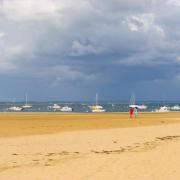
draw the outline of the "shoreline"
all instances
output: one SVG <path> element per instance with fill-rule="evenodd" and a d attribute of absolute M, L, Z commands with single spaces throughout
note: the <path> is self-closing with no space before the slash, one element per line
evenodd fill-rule
<path fill-rule="evenodd" d="M 114 113 L 72 113 L 50 112 L 41 113 L 37 112 L 2 112 L 0 115 L 0 137 L 26 136 L 32 135 L 51 134 L 64 132 L 79 131 L 91 130 L 106 129 L 111 129 L 133 127 L 138 127 L 162 125 L 180 123 L 180 112 L 157 113 L 147 112 L 139 113 L 138 117 L 129 118 L 129 113 L 122 112 Z"/>

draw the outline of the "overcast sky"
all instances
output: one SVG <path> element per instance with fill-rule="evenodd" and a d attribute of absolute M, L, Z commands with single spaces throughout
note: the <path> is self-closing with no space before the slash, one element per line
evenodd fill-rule
<path fill-rule="evenodd" d="M 180 100 L 180 0 L 0 0 L 0 101 L 16 99 L 17 100 L 23 100 L 26 92 L 31 100 L 93 100 L 97 91 L 101 100 L 114 100 L 129 99 L 132 91 L 135 93 L 138 100 L 150 99 L 155 100 Z"/>

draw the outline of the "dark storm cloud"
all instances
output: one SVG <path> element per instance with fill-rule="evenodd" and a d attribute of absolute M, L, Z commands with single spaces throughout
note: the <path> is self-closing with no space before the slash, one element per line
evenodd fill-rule
<path fill-rule="evenodd" d="M 21 0 L 3 0 L 0 5 L 0 72 L 2 76 L 7 77 L 11 76 L 18 77 L 23 74 L 23 78 L 30 81 L 30 87 L 32 83 L 29 79 L 38 78 L 38 84 L 47 83 L 47 95 L 54 88 L 64 88 L 61 93 L 64 94 L 67 88 L 72 89 L 76 84 L 79 93 L 88 87 L 90 87 L 86 92 L 87 94 L 103 87 L 113 91 L 109 86 L 112 84 L 120 85 L 130 83 L 141 83 L 145 82 L 151 84 L 157 81 L 172 81 L 179 82 L 180 76 L 179 68 L 180 62 L 180 34 L 179 32 L 180 24 L 178 20 L 180 17 L 180 5 L 179 1 L 173 0 L 168 0 L 164 1 L 160 0 L 140 0 L 136 1 L 128 0 L 107 0 L 103 1 L 87 0 L 71 0 L 67 1 L 63 0 L 29 0 L 25 1 Z M 72 95 L 78 97 L 78 93 Z"/>

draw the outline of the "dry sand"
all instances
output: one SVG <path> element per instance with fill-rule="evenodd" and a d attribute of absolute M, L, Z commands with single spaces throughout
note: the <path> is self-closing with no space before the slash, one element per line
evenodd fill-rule
<path fill-rule="evenodd" d="M 71 114 L 49 113 L 1 113 L 0 118 L 0 179 L 13 179 L 22 180 L 20 179 L 57 180 L 77 180 L 87 180 L 132 179 L 164 179 L 173 180 L 180 179 L 180 157 L 179 153 L 180 145 L 180 113 L 150 113 L 140 114 L 138 118 L 129 119 L 128 114 L 124 113 L 90 114 Z"/>

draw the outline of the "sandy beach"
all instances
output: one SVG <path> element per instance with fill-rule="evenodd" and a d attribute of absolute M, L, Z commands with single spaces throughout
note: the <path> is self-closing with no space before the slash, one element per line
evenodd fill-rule
<path fill-rule="evenodd" d="M 0 173 L 0 179 L 39 179 L 37 180 L 56 179 L 78 180 L 95 179 L 134 179 L 180 179 L 180 158 L 179 154 L 180 144 L 180 113 L 142 113 L 136 118 L 130 119 L 128 113 L 116 113 L 90 114 L 71 113 L 67 114 L 63 113 L 1 113 L 0 116 Z"/>

